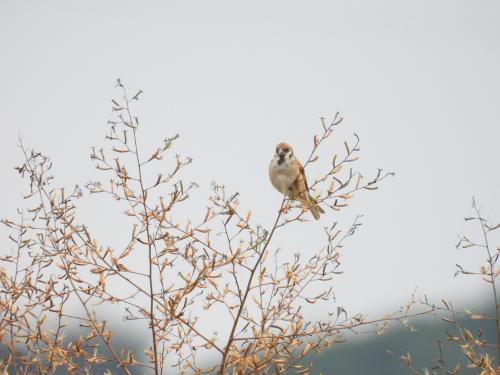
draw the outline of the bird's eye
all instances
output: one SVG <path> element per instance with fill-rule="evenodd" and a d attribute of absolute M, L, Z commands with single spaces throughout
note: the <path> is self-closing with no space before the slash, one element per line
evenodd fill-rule
<path fill-rule="evenodd" d="M 280 149 L 276 148 L 276 154 L 278 154 L 279 150 Z"/>
<path fill-rule="evenodd" d="M 290 152 L 289 151 L 289 148 L 285 148 L 283 151 L 286 153 Z"/>

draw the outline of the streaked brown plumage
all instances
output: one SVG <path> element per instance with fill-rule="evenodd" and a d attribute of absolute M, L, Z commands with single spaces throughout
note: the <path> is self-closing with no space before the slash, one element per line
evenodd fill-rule
<path fill-rule="evenodd" d="M 310 210 L 315 219 L 319 219 L 321 213 L 324 213 L 323 209 L 319 206 L 316 200 L 310 195 L 305 174 L 304 169 L 294 154 L 292 147 L 288 144 L 283 142 L 276 145 L 276 152 L 269 166 L 269 174 L 272 185 L 280 192 L 288 196 L 292 199 L 299 201 L 303 206 Z"/>

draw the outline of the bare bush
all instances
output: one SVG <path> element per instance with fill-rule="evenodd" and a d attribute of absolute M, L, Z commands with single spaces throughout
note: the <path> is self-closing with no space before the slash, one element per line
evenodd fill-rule
<path fill-rule="evenodd" d="M 4 373 L 29 374 L 53 374 L 58 368 L 73 373 L 94 373 L 98 365 L 106 367 L 106 373 L 200 373 L 237 374 L 264 373 L 282 374 L 289 371 L 299 374 L 309 373 L 306 357 L 344 339 L 342 333 L 367 325 L 372 330 L 382 330 L 390 320 L 405 322 L 413 302 L 392 314 L 370 321 L 360 314 L 352 316 L 333 302 L 333 281 L 340 268 L 340 253 L 345 242 L 360 226 L 359 217 L 343 228 L 337 222 L 325 228 L 325 245 L 308 258 L 300 254 L 288 254 L 280 262 L 271 243 L 284 227 L 294 225 L 298 231 L 306 216 L 305 208 L 284 197 L 280 205 L 268 213 L 275 216 L 273 227 L 266 228 L 251 221 L 251 212 L 240 209 L 238 194 L 214 182 L 208 205 L 199 215 L 183 222 L 175 218 L 175 208 L 188 199 L 196 184 L 185 182 L 180 176 L 192 160 L 170 152 L 178 136 L 166 137 L 156 149 L 146 153 L 138 147 L 140 125 L 130 106 L 140 98 L 141 90 L 130 98 L 120 80 L 121 99 L 112 101 L 116 119 L 109 122 L 108 150 L 95 147 L 90 157 L 107 182 L 90 182 L 84 190 L 59 188 L 52 185 L 51 162 L 45 155 L 22 147 L 24 162 L 17 169 L 27 183 L 26 201 L 29 208 L 22 210 L 20 220 L 2 220 L 12 231 L 10 238 L 15 244 L 15 252 L 2 255 L 0 303 L 0 339 L 6 352 L 0 361 L 0 368 Z M 372 178 L 366 179 L 354 169 L 359 151 L 359 138 L 354 134 L 354 142 L 345 142 L 345 150 L 322 164 L 323 174 L 313 179 L 310 189 L 321 206 L 336 211 L 343 209 L 358 192 L 375 190 L 391 174 L 378 170 Z M 121 231 L 129 243 L 123 248 L 102 247 L 87 225 L 78 222 L 76 201 L 94 194 L 110 196 L 123 211 L 131 224 Z M 149 344 L 142 355 L 122 346 L 100 313 L 100 306 L 110 306 L 121 311 L 126 321 L 143 321 L 149 332 Z M 329 124 L 322 118 L 321 134 L 313 136 L 313 147 L 303 167 L 319 161 L 317 153 L 343 121 L 338 113 Z M 303 313 L 303 303 L 323 305 L 325 314 L 320 320 L 312 320 Z M 225 332 L 210 332 L 203 323 L 214 319 L 228 321 Z M 211 366 L 203 366 L 199 358 L 204 352 L 219 357 Z M 72 327 L 78 327 L 81 336 L 73 339 L 68 333 Z"/>
<path fill-rule="evenodd" d="M 476 222 L 480 230 L 479 239 L 472 239 L 467 236 L 461 236 L 456 248 L 468 251 L 475 249 L 482 252 L 485 257 L 485 263 L 478 266 L 478 270 L 468 270 L 458 264 L 455 277 L 462 275 L 481 278 L 491 290 L 491 304 L 494 312 L 494 316 L 465 309 L 463 313 L 457 311 L 452 302 L 442 299 L 439 304 L 431 303 L 426 296 L 421 304 L 432 309 L 441 320 L 447 323 L 446 336 L 445 342 L 454 347 L 460 352 L 462 361 L 451 361 L 445 357 L 443 348 L 445 344 L 442 340 L 437 341 L 438 358 L 430 369 L 419 370 L 415 367 L 410 353 L 398 357 L 391 353 L 400 360 L 402 364 L 409 368 L 413 374 L 419 375 L 442 374 L 454 375 L 459 373 L 464 362 L 468 368 L 475 369 L 479 375 L 495 375 L 500 373 L 500 307 L 498 300 L 496 280 L 500 272 L 498 262 L 500 247 L 494 248 L 491 243 L 492 233 L 500 228 L 500 224 L 491 224 L 482 214 L 474 198 L 472 204 L 473 214 L 464 219 L 469 222 Z M 481 328 L 474 331 L 467 327 L 467 322 L 482 321 L 488 324 L 488 330 L 494 326 L 494 340 L 489 339 L 485 336 L 488 332 Z M 465 318 L 465 323 L 460 323 L 460 317 Z"/>

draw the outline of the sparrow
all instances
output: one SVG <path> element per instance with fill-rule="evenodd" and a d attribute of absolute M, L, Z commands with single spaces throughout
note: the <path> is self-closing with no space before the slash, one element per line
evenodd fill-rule
<path fill-rule="evenodd" d="M 317 221 L 324 210 L 318 204 L 316 200 L 310 195 L 305 174 L 304 168 L 295 156 L 292 148 L 289 144 L 282 142 L 276 146 L 275 154 L 269 165 L 269 175 L 271 183 L 278 191 L 294 200 L 298 201 L 310 211 Z"/>

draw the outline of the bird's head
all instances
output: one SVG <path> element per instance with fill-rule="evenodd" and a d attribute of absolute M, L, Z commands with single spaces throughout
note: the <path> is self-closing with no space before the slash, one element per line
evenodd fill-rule
<path fill-rule="evenodd" d="M 275 156 L 278 160 L 278 162 L 280 165 L 283 161 L 288 160 L 292 157 L 293 157 L 293 151 L 292 147 L 288 144 L 284 142 L 280 142 L 276 147 L 276 151 Z"/>

